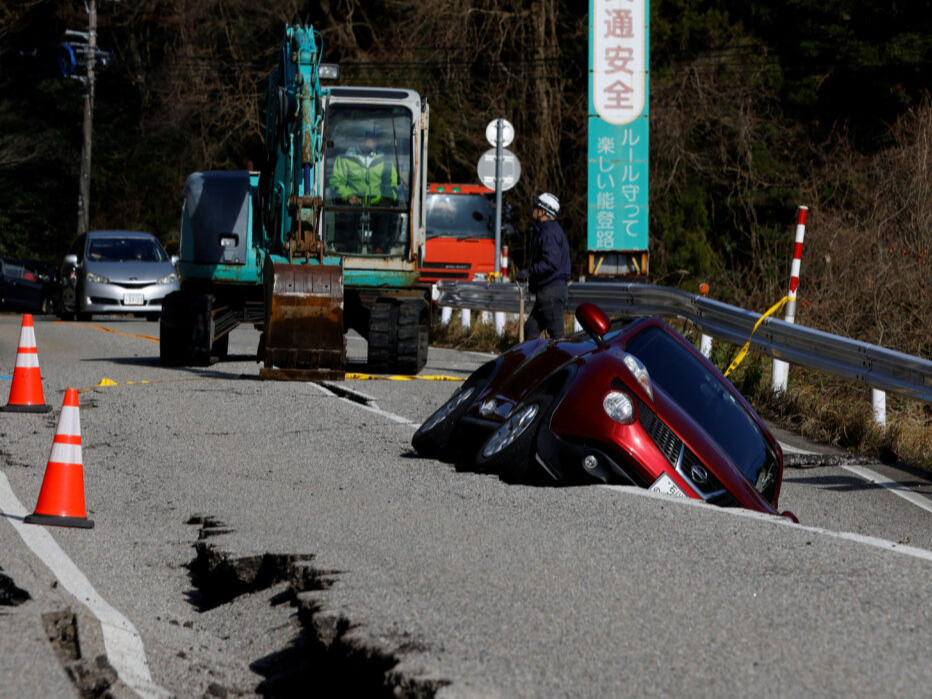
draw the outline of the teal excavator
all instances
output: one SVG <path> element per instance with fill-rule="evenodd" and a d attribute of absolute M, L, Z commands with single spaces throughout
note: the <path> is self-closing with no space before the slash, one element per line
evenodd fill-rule
<path fill-rule="evenodd" d="M 227 355 L 229 333 L 242 322 L 260 329 L 258 356 L 262 378 L 297 379 L 343 378 L 346 367 L 346 331 L 355 330 L 368 341 L 368 365 L 373 371 L 415 374 L 426 365 L 430 312 L 428 287 L 418 284 L 418 262 L 423 257 L 428 127 L 428 105 L 416 92 L 406 89 L 336 86 L 321 88 L 321 78 L 332 77 L 338 67 L 321 63 L 319 36 L 310 25 L 286 25 L 278 63 L 268 79 L 264 163 L 260 171 L 207 171 L 190 174 L 185 185 L 178 266 L 182 288 L 165 299 L 161 316 L 160 361 L 164 366 L 206 365 Z"/>

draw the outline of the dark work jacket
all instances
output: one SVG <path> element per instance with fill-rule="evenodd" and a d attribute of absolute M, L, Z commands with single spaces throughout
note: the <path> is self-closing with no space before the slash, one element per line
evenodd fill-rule
<path fill-rule="evenodd" d="M 566 284 L 570 277 L 570 258 L 568 241 L 562 227 L 555 221 L 547 220 L 534 225 L 535 233 L 531 247 L 530 265 L 528 269 L 529 285 L 530 291 L 534 292 L 551 285 L 558 283 Z"/>

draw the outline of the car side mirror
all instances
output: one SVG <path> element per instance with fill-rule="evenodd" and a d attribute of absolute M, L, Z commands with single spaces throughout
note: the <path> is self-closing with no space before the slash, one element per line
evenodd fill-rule
<path fill-rule="evenodd" d="M 177 266 L 178 262 L 180 261 L 180 257 L 177 255 L 173 255 L 170 257 L 171 263 L 173 266 Z"/>
<path fill-rule="evenodd" d="M 65 265 L 77 266 L 78 262 L 77 256 L 73 254 L 69 254 L 64 256 L 64 261 L 63 259 Z"/>
<path fill-rule="evenodd" d="M 577 307 L 575 315 L 577 320 L 583 328 L 598 345 L 604 344 L 603 338 L 610 328 L 611 322 L 607 314 L 599 307 L 595 304 L 590 302 L 584 302 Z"/>

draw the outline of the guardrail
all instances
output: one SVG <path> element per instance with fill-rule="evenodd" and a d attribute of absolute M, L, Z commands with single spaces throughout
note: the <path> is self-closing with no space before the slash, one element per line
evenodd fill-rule
<path fill-rule="evenodd" d="M 788 323 L 774 318 L 767 318 L 750 339 L 752 348 L 771 357 L 863 383 L 875 388 L 932 403 L 932 361 L 863 342 Z M 681 318 L 695 325 L 704 333 L 721 340 L 740 345 L 746 342 L 760 316 L 752 312 L 698 295 L 667 287 L 630 282 L 570 282 L 567 310 L 573 310 L 584 301 L 594 302 L 609 314 L 635 317 L 652 315 Z M 512 283 L 446 282 L 439 283 L 441 306 L 518 313 L 520 304 L 518 286 Z"/>

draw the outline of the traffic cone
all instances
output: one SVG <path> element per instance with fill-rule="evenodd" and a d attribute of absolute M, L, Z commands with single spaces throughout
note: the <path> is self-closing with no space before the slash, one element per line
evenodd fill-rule
<path fill-rule="evenodd" d="M 9 412 L 50 412 L 53 406 L 45 404 L 41 380 L 32 314 L 24 314 L 22 323 L 20 339 L 12 381 L 8 404 L 0 409 Z"/>
<path fill-rule="evenodd" d="M 87 519 L 85 505 L 78 394 L 74 388 L 68 388 L 66 393 L 38 501 L 34 513 L 24 518 L 25 523 L 87 528 L 93 528 L 94 522 Z"/>

